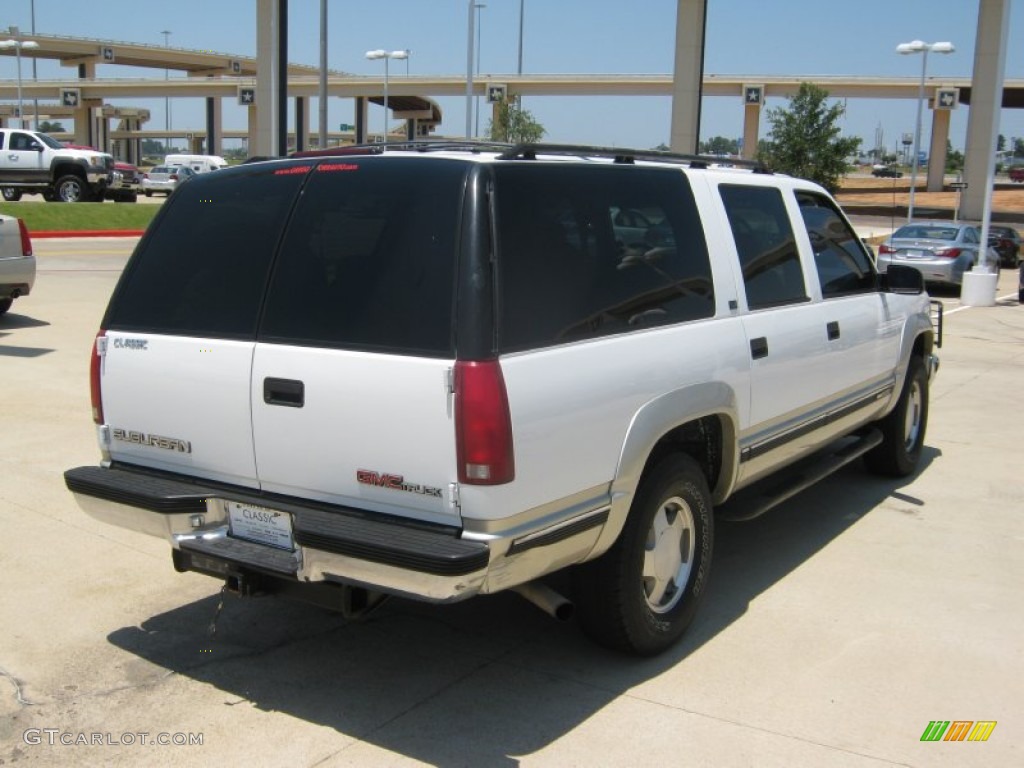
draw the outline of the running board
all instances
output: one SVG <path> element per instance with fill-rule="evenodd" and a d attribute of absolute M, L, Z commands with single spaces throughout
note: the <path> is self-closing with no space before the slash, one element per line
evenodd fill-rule
<path fill-rule="evenodd" d="M 796 464 L 796 469 L 783 470 L 783 478 L 773 477 L 761 481 L 737 493 L 718 509 L 718 518 L 732 522 L 748 521 L 758 517 L 870 451 L 882 442 L 884 435 L 877 429 L 871 429 L 855 441 L 844 446 L 836 452 L 824 455 L 815 462 Z"/>

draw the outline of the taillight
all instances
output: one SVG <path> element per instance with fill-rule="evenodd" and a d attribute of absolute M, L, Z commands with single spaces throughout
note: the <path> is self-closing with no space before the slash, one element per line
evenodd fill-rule
<path fill-rule="evenodd" d="M 171 174 L 169 177 L 171 181 L 177 181 L 178 179 L 178 175 L 176 174 Z"/>
<path fill-rule="evenodd" d="M 33 252 L 31 240 L 28 230 L 23 220 L 19 219 L 19 225 L 22 253 L 23 256 L 31 256 Z"/>
<path fill-rule="evenodd" d="M 945 258 L 954 258 L 958 257 L 961 253 L 961 248 L 947 248 L 937 250 L 933 253 L 937 256 Z"/>
<path fill-rule="evenodd" d="M 889 254 L 894 253 L 898 250 L 891 246 L 882 243 L 879 247 L 879 254 Z"/>
<path fill-rule="evenodd" d="M 100 329 L 94 342 L 90 366 L 90 389 L 93 419 L 96 424 L 104 424 L 101 394 L 101 373 L 102 357 L 100 353 L 100 346 L 106 342 L 104 329 Z"/>
<path fill-rule="evenodd" d="M 495 360 L 479 362 L 457 361 L 455 365 L 455 420 L 459 482 L 474 485 L 495 485 L 511 482 L 515 475 L 511 419 L 504 379 L 499 362 Z"/>

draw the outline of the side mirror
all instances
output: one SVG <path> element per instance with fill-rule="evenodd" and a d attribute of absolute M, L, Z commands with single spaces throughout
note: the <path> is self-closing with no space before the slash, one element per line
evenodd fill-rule
<path fill-rule="evenodd" d="M 903 265 L 890 265 L 883 277 L 883 286 L 886 291 L 897 294 L 919 295 L 924 292 L 924 280 L 922 274 L 915 268 Z"/>
<path fill-rule="evenodd" d="M 29 145 L 29 150 L 34 151 L 41 152 L 45 149 L 41 144 L 33 140 Z"/>

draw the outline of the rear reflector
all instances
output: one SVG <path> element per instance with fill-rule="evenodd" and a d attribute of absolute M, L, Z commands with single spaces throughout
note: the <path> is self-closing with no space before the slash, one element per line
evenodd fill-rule
<path fill-rule="evenodd" d="M 455 365 L 455 419 L 459 483 L 475 485 L 495 485 L 511 482 L 515 475 L 511 420 L 507 395 L 500 363 L 495 360 L 479 362 L 457 361 Z"/>
<path fill-rule="evenodd" d="M 19 219 L 18 218 L 22 251 L 22 255 L 27 257 L 33 254 L 31 239 L 27 228 L 23 220 Z"/>
<path fill-rule="evenodd" d="M 100 352 L 101 345 L 105 343 L 105 330 L 100 329 L 94 342 L 90 364 L 90 389 L 93 419 L 96 424 L 104 424 L 101 392 L 101 370 L 102 360 Z"/>

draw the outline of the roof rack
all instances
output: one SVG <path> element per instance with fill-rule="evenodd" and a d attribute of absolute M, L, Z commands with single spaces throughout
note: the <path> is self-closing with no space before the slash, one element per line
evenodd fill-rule
<path fill-rule="evenodd" d="M 715 165 L 726 165 L 752 169 L 753 173 L 772 174 L 771 170 L 761 161 L 736 158 L 726 158 L 710 155 L 693 155 L 665 151 L 582 145 L 535 143 L 521 143 L 517 144 L 466 139 L 440 140 L 424 140 L 390 141 L 386 144 L 377 143 L 350 145 L 317 151 L 307 151 L 306 156 L 357 154 L 378 154 L 393 150 L 422 152 L 443 151 L 495 152 L 499 160 L 536 160 L 538 154 L 586 158 L 597 157 L 613 159 L 614 164 L 633 164 L 638 160 L 642 160 L 687 165 L 691 168 L 702 169 Z"/>
<path fill-rule="evenodd" d="M 761 161 L 736 158 L 724 158 L 711 155 L 699 155 L 676 153 L 665 151 L 579 145 L 545 144 L 517 144 L 499 156 L 502 160 L 519 159 L 535 160 L 538 154 L 544 154 L 583 157 L 611 157 L 615 163 L 632 164 L 637 160 L 645 160 L 689 165 L 692 168 L 707 168 L 712 165 L 728 165 L 749 168 L 756 173 L 772 174 L 771 170 Z"/>

